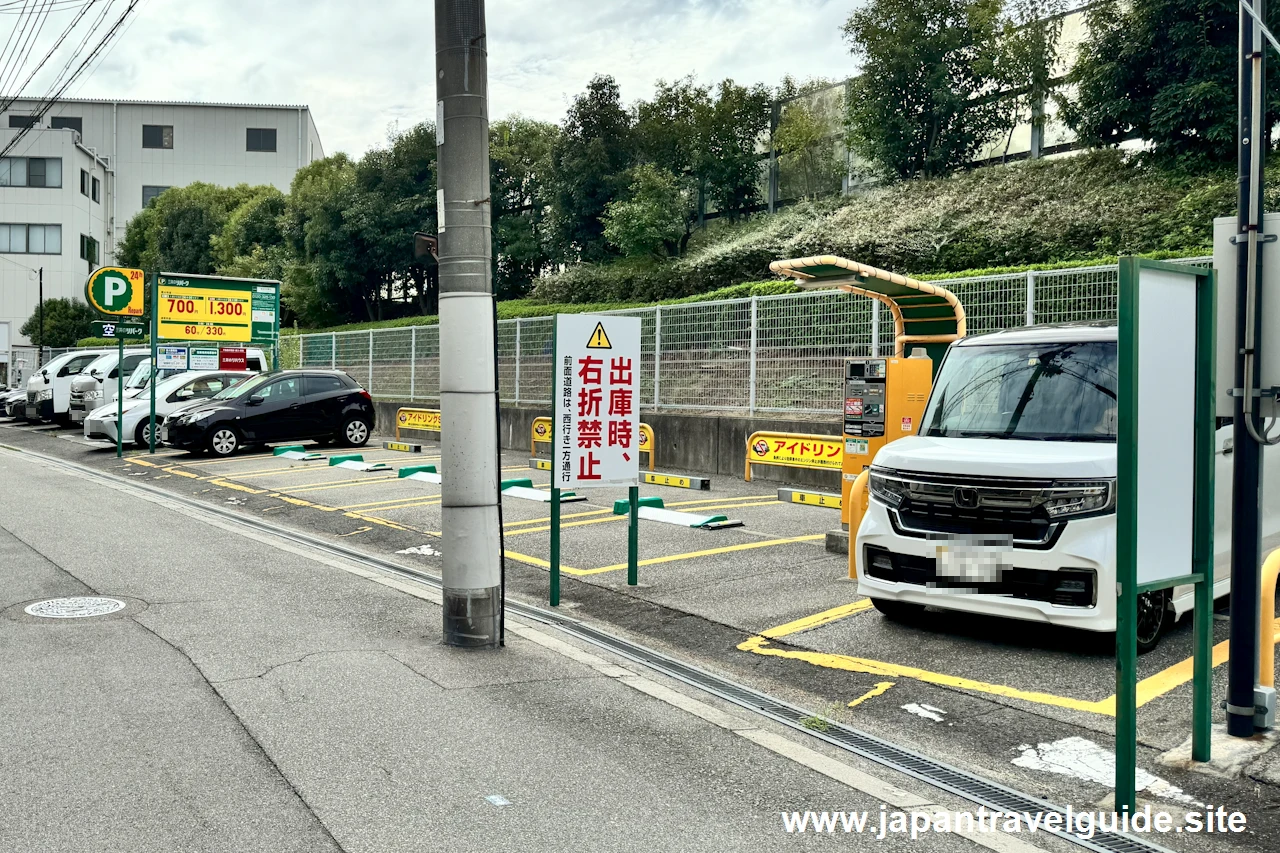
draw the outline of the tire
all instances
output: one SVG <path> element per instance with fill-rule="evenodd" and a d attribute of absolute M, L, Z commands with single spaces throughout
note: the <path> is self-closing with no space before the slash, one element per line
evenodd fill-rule
<path fill-rule="evenodd" d="M 872 604 L 879 612 L 891 621 L 907 623 L 917 620 L 922 616 L 925 610 L 925 606 L 920 604 L 886 599 L 872 598 Z"/>
<path fill-rule="evenodd" d="M 361 447 L 369 442 L 371 430 L 369 424 L 363 418 L 353 417 L 346 421 L 338 438 L 341 443 L 349 447 Z"/>
<path fill-rule="evenodd" d="M 134 437 L 134 441 L 137 446 L 141 448 L 150 448 L 149 442 L 150 424 L 149 419 L 144 419 L 138 425 L 135 430 Z M 157 448 L 161 444 L 158 439 L 158 429 L 157 432 Z"/>
<path fill-rule="evenodd" d="M 228 426 L 215 426 L 211 431 L 207 443 L 208 451 L 215 456 L 228 457 L 235 453 L 240 447 L 240 438 L 236 430 Z"/>
<path fill-rule="evenodd" d="M 1155 649 L 1159 644 L 1161 636 L 1171 622 L 1168 607 L 1168 590 L 1141 593 L 1137 600 L 1137 618 L 1136 622 L 1137 650 L 1139 655 L 1145 654 Z"/>

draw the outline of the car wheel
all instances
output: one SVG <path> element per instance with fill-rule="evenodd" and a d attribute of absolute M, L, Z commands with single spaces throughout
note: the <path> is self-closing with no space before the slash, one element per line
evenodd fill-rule
<path fill-rule="evenodd" d="M 352 418 L 345 422 L 340 439 L 345 445 L 352 447 L 359 447 L 365 445 L 370 437 L 370 428 L 368 423 L 360 418 Z"/>
<path fill-rule="evenodd" d="M 150 448 L 150 422 L 149 418 L 141 421 L 135 430 L 134 440 L 136 445 L 141 448 Z M 161 445 L 157 437 L 157 446 Z"/>
<path fill-rule="evenodd" d="M 910 622 L 919 618 L 924 614 L 925 606 L 920 604 L 886 599 L 872 598 L 872 603 L 875 608 L 888 619 L 898 622 Z"/>
<path fill-rule="evenodd" d="M 208 440 L 208 448 L 212 454 L 223 457 L 232 455 L 238 449 L 240 442 L 238 435 L 233 428 L 225 426 L 218 426 L 213 429 Z"/>
<path fill-rule="evenodd" d="M 1136 629 L 1138 654 L 1145 654 L 1155 649 L 1159 644 L 1161 636 L 1168 623 L 1167 590 L 1140 593 L 1137 598 L 1137 610 Z"/>

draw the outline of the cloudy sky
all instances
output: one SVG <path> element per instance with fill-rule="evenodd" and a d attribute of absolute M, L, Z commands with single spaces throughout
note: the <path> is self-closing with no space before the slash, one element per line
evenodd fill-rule
<path fill-rule="evenodd" d="M 357 155 L 385 140 L 390 125 L 405 127 L 434 114 L 432 1 L 420 0 L 144 0 L 113 51 L 67 94 L 87 97 L 309 104 L 327 153 L 343 150 Z M 739 82 L 775 84 L 784 75 L 844 79 L 856 68 L 838 29 L 858 0 L 487 0 L 492 119 L 515 112 L 555 122 L 595 72 L 617 77 L 626 102 L 651 94 L 653 81 L 691 75 L 708 84 L 730 76 Z M 73 7 L 52 14 L 41 38 L 49 44 L 74 13 Z M 0 38 L 12 30 L 13 15 L 1 15 Z M 42 94 L 40 76 L 24 94 Z M 1 11 L 22 4 L 0 3 Z"/>

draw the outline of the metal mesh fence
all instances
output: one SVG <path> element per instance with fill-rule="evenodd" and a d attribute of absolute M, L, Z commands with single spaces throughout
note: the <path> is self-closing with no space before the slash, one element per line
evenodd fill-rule
<path fill-rule="evenodd" d="M 849 356 L 892 353 L 893 319 L 873 301 L 832 290 L 626 310 L 611 313 L 639 317 L 642 322 L 642 409 L 762 411 L 810 414 L 840 413 L 842 406 L 842 360 Z M 1025 325 L 1115 318 L 1117 310 L 1118 270 L 1115 264 L 1029 273 L 1006 274 L 935 282 L 955 293 L 965 308 L 970 335 Z M 380 399 L 438 402 L 440 361 L 438 325 L 418 327 L 301 335 L 281 339 L 281 360 L 284 367 L 332 367 L 346 371 Z M 500 400 L 509 403 L 549 405 L 552 396 L 553 316 L 499 321 L 497 338 Z M 1211 257 L 1197 257 L 1172 262 L 1210 267 Z"/>

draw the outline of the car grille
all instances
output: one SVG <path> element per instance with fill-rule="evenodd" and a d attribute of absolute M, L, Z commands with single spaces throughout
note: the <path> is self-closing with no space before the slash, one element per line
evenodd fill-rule
<path fill-rule="evenodd" d="M 878 546 L 866 545 L 864 552 L 864 571 L 867 576 L 882 580 L 931 588 L 965 590 L 977 593 L 1004 595 L 1014 598 L 1044 602 L 1060 606 L 1093 607 L 1096 602 L 1096 572 L 1089 569 L 1071 569 L 1049 570 L 1014 567 L 1005 570 L 998 581 L 985 583 L 949 578 L 938 579 L 935 559 L 892 552 Z"/>
<path fill-rule="evenodd" d="M 917 538 L 930 538 L 960 534 L 1011 537 L 1020 548 L 1045 549 L 1052 547 L 1065 525 L 1065 521 L 1052 521 L 1041 504 L 1044 490 L 1052 485 L 1052 481 L 946 477 L 894 471 L 890 476 L 907 486 L 908 495 L 897 508 L 889 510 L 898 533 Z"/>
<path fill-rule="evenodd" d="M 34 391 L 28 391 L 26 397 L 27 403 L 36 403 L 38 400 L 38 392 Z"/>

